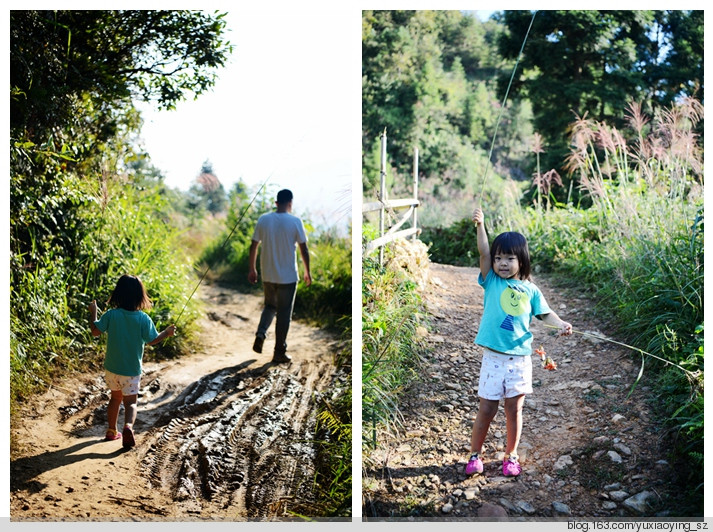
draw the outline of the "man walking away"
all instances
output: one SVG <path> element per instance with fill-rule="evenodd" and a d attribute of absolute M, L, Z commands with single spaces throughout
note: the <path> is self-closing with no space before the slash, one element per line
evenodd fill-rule
<path fill-rule="evenodd" d="M 304 280 L 306 287 L 311 284 L 310 264 L 306 236 L 303 223 L 298 217 L 291 214 L 293 194 L 290 190 L 285 189 L 278 192 L 276 200 L 276 211 L 259 216 L 254 232 L 249 253 L 249 281 L 254 284 L 259 280 L 256 265 L 258 247 L 262 244 L 260 262 L 264 294 L 264 304 L 253 347 L 254 352 L 261 353 L 264 341 L 274 318 L 276 318 L 274 355 L 272 361 L 276 363 L 288 363 L 292 358 L 286 353 L 287 347 L 286 340 L 292 316 L 297 282 L 299 278 L 295 249 L 295 244 L 299 246 L 300 253 L 304 267 Z"/>

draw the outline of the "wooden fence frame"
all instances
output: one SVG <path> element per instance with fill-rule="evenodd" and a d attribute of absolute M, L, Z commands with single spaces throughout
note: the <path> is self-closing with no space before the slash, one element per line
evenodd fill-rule
<path fill-rule="evenodd" d="M 421 231 L 417 225 L 417 209 L 420 203 L 418 199 L 418 148 L 414 148 L 414 159 L 413 180 L 414 190 L 412 198 L 388 200 L 385 180 L 386 176 L 386 150 L 387 138 L 385 130 L 380 136 L 381 140 L 380 188 L 378 201 L 362 204 L 362 214 L 369 212 L 379 211 L 379 237 L 366 243 L 364 253 L 367 255 L 379 249 L 379 262 L 383 264 L 383 246 L 399 238 L 405 238 L 412 236 L 415 240 Z M 385 225 L 385 215 L 387 210 L 403 209 L 408 208 L 407 212 L 386 232 Z M 398 230 L 410 219 L 412 219 L 412 227 L 404 230 Z"/>

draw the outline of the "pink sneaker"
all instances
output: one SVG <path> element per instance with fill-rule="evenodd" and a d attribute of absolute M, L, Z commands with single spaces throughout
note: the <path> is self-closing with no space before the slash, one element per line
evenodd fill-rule
<path fill-rule="evenodd" d="M 502 470 L 504 476 L 518 476 L 521 472 L 521 467 L 518 461 L 518 457 L 511 454 L 507 459 L 503 461 L 503 466 Z"/>
<path fill-rule="evenodd" d="M 473 453 L 470 458 L 465 468 L 466 475 L 472 475 L 478 473 L 478 474 L 483 472 L 483 463 L 478 453 Z"/>

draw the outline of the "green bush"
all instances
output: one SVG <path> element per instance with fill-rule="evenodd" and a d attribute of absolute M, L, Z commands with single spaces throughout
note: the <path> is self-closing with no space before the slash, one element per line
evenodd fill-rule
<path fill-rule="evenodd" d="M 172 211 L 159 185 L 138 189 L 127 182 L 108 182 L 104 202 L 96 202 L 87 182 L 66 180 L 64 193 L 76 198 L 71 211 L 66 212 L 74 227 L 71 240 L 60 241 L 61 236 L 48 230 L 45 237 L 33 239 L 31 248 L 24 252 L 11 254 L 11 394 L 13 401 L 32 393 L 55 376 L 74 370 L 98 366 L 103 358 L 102 339 L 94 340 L 88 329 L 88 304 L 95 298 L 101 311 L 107 310 L 106 303 L 118 279 L 122 274 L 136 274 L 143 280 L 154 306 L 148 313 L 160 329 L 174 322 L 183 310 L 179 326 L 181 334 L 171 341 L 147 350 L 147 356 L 173 356 L 185 350 L 192 337 L 197 313 L 197 301 L 186 302 L 195 280 L 189 258 L 183 254 L 179 232 L 166 223 Z"/>
<path fill-rule="evenodd" d="M 310 267 L 312 275 L 312 283 L 308 288 L 302 283 L 298 283 L 297 295 L 295 303 L 295 316 L 328 328 L 337 328 L 344 329 L 351 320 L 352 308 L 352 294 L 351 239 L 335 237 L 325 233 L 308 245 L 310 256 Z"/>

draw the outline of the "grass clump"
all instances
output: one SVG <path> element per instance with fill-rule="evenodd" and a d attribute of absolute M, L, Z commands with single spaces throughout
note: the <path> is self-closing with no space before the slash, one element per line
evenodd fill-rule
<path fill-rule="evenodd" d="M 421 355 L 424 350 L 423 340 L 426 330 L 427 322 L 419 291 L 427 263 L 426 247 L 419 241 L 388 246 L 384 254 L 384 265 L 379 264 L 377 253 L 363 257 L 362 290 L 362 412 L 364 423 L 363 441 L 372 445 L 376 443 L 377 428 L 388 429 L 399 422 L 399 398 L 408 385 L 416 379 Z M 368 227 L 364 234 L 369 234 Z"/>

